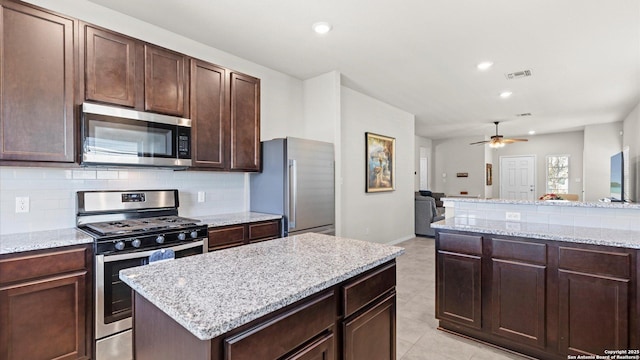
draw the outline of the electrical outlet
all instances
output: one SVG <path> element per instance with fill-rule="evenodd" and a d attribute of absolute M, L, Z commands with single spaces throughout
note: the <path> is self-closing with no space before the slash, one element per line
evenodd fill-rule
<path fill-rule="evenodd" d="M 205 201 L 205 192 L 203 191 L 199 191 L 198 194 L 198 203 L 204 203 Z"/>
<path fill-rule="evenodd" d="M 29 197 L 16 197 L 16 208 L 15 212 L 18 213 L 28 213 L 29 211 Z"/>
<path fill-rule="evenodd" d="M 518 212 L 506 212 L 506 220 L 516 221 L 520 221 L 521 219 L 521 214 Z"/>
<path fill-rule="evenodd" d="M 365 234 L 368 235 L 370 231 L 369 227 L 366 227 L 365 230 Z"/>

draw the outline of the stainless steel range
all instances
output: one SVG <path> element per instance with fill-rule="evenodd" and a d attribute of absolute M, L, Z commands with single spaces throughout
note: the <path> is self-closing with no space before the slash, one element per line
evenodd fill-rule
<path fill-rule="evenodd" d="M 205 253 L 207 248 L 207 226 L 199 223 L 199 221 L 178 216 L 179 199 L 177 190 L 140 190 L 138 191 L 83 191 L 77 193 L 77 227 L 89 234 L 95 239 L 95 347 L 97 360 L 133 359 L 132 350 L 131 289 L 119 279 L 119 271 L 126 268 L 145 265 L 157 260 L 165 260 Z"/>

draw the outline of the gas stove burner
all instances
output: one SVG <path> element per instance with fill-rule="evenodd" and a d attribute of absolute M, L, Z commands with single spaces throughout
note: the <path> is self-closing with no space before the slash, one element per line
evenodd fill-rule
<path fill-rule="evenodd" d="M 105 236 L 119 234 L 124 234 L 155 231 L 166 229 L 172 229 L 172 230 L 197 226 L 197 220 L 175 216 L 171 216 L 167 217 L 154 217 L 138 219 L 130 219 L 113 222 L 114 221 L 92 223 L 86 224 L 86 226 L 101 235 Z"/>

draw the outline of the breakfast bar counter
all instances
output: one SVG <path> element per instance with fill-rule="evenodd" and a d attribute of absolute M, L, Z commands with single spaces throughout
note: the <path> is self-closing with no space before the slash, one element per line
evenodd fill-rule
<path fill-rule="evenodd" d="M 337 352 L 341 346 L 356 346 L 356 351 L 395 351 L 395 258 L 405 252 L 402 248 L 363 241 L 316 234 L 304 234 L 297 236 L 267 241 L 175 260 L 122 270 L 119 277 L 134 290 L 134 346 L 137 359 L 192 355 L 188 358 L 241 359 L 243 351 L 248 350 L 246 358 L 279 357 L 316 345 L 328 352 Z M 364 319 L 375 318 L 378 325 L 367 335 L 380 338 L 378 346 L 366 347 L 334 340 L 352 331 L 364 331 L 367 327 L 360 324 Z M 255 355 L 264 350 L 261 356 Z"/>

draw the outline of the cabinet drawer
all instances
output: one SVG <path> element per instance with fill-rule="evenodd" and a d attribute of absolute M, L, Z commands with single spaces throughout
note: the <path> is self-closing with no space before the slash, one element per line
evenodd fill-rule
<path fill-rule="evenodd" d="M 492 257 L 498 259 L 514 260 L 538 264 L 546 264 L 546 245 L 542 244 L 512 240 L 498 239 L 492 239 Z"/>
<path fill-rule="evenodd" d="M 280 236 L 280 230 L 279 221 L 268 221 L 270 222 L 257 223 L 248 225 L 249 229 L 249 241 L 268 238 L 276 238 Z"/>
<path fill-rule="evenodd" d="M 237 335 L 224 340 L 224 360 L 233 360 L 277 359 L 303 345 L 316 336 L 333 327 L 337 316 L 336 311 L 336 302 L 334 292 L 330 291 L 298 306 L 289 311 Z"/>
<path fill-rule="evenodd" d="M 31 279 L 51 275 L 56 275 L 73 271 L 82 270 L 87 269 L 86 258 L 86 252 L 88 248 L 86 246 L 59 251 L 49 251 L 32 255 L 28 255 L 12 257 L 0 260 L 0 284 Z"/>
<path fill-rule="evenodd" d="M 627 253 L 589 250 L 563 247 L 559 247 L 559 269 L 568 270 L 585 273 L 613 276 L 620 278 L 629 279 L 631 274 L 630 264 L 631 262 L 631 256 Z"/>
<path fill-rule="evenodd" d="M 440 233 L 438 241 L 439 243 L 438 248 L 441 250 L 474 255 L 482 255 L 482 236 L 442 233 Z"/>
<path fill-rule="evenodd" d="M 378 269 L 373 272 L 363 276 L 348 284 L 342 286 L 342 292 L 344 316 L 347 317 L 372 302 L 379 297 L 394 289 L 396 282 L 396 268 L 395 263 Z"/>
<path fill-rule="evenodd" d="M 235 226 L 222 228 L 217 228 L 209 229 L 208 234 L 208 248 L 221 248 L 233 246 L 240 245 L 244 243 L 245 233 L 245 228 L 244 224 L 239 226 Z"/>

